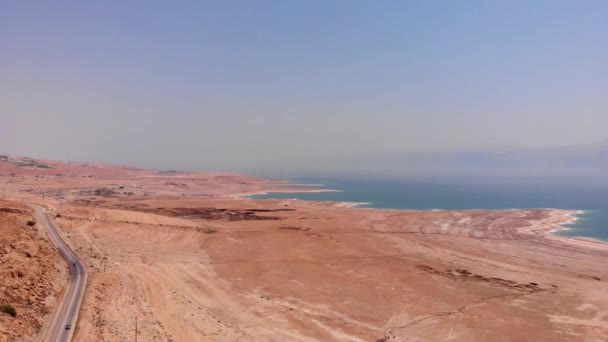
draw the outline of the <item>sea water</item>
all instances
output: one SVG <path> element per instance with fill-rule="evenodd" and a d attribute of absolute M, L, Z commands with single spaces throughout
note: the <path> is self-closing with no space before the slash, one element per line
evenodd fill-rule
<path fill-rule="evenodd" d="M 557 231 L 558 235 L 585 237 L 608 241 L 608 187 L 589 185 L 577 185 L 555 184 L 551 185 L 529 184 L 464 184 L 452 182 L 420 182 L 393 180 L 377 180 L 349 179 L 345 180 L 329 179 L 292 179 L 293 183 L 306 183 L 323 184 L 324 189 L 338 190 L 334 192 L 303 192 L 283 193 L 279 192 L 250 196 L 256 199 L 294 199 L 319 201 L 357 202 L 364 203 L 360 207 L 392 209 L 429 210 L 462 210 L 481 209 L 500 210 L 518 208 L 548 208 L 578 210 L 583 211 L 575 222 L 564 226 L 567 230 Z"/>

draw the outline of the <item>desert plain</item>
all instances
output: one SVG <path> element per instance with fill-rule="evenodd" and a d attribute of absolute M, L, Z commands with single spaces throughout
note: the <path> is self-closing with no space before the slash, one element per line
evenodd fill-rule
<path fill-rule="evenodd" d="M 42 205 L 66 242 L 87 267 L 88 283 L 74 341 L 148 341 L 605 341 L 608 334 L 608 245 L 598 241 L 557 236 L 549 233 L 573 218 L 574 211 L 557 210 L 461 211 L 417 211 L 362 209 L 343 203 L 247 199 L 242 195 L 270 191 L 291 191 L 290 184 L 236 174 L 149 170 L 101 164 L 71 163 L 8 157 L 0 161 L 0 300 L 16 307 L 16 318 L 0 312 L 0 341 L 43 341 L 45 329 L 67 281 L 67 268 L 38 224 L 28 225 L 35 218 L 28 202 Z"/>

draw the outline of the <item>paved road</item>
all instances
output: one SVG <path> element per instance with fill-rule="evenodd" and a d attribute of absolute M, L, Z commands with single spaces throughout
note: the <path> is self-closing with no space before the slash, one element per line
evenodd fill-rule
<path fill-rule="evenodd" d="M 85 290 L 86 284 L 86 270 L 84 266 L 67 245 L 63 241 L 51 223 L 43 209 L 36 205 L 31 205 L 37 214 L 43 227 L 60 254 L 69 266 L 69 280 L 68 285 L 61 301 L 55 312 L 52 323 L 44 340 L 52 342 L 64 342 L 71 341 L 73 335 Z M 66 329 L 66 325 L 71 325 L 71 329 Z"/>

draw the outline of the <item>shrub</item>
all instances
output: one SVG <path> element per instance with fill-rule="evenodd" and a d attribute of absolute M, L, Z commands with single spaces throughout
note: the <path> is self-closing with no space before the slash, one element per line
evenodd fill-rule
<path fill-rule="evenodd" d="M 35 225 L 36 223 L 36 222 L 32 220 L 28 220 L 26 224 L 31 227 Z"/>
<path fill-rule="evenodd" d="M 6 313 L 7 314 L 13 317 L 16 317 L 16 310 L 12 305 L 8 304 L 1 304 L 0 307 L 0 312 Z"/>

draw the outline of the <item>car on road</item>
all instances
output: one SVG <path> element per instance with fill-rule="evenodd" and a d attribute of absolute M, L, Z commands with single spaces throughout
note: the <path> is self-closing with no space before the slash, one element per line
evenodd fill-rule
<path fill-rule="evenodd" d="M 70 330 L 71 328 L 71 324 L 67 324 L 65 327 L 65 330 Z"/>

